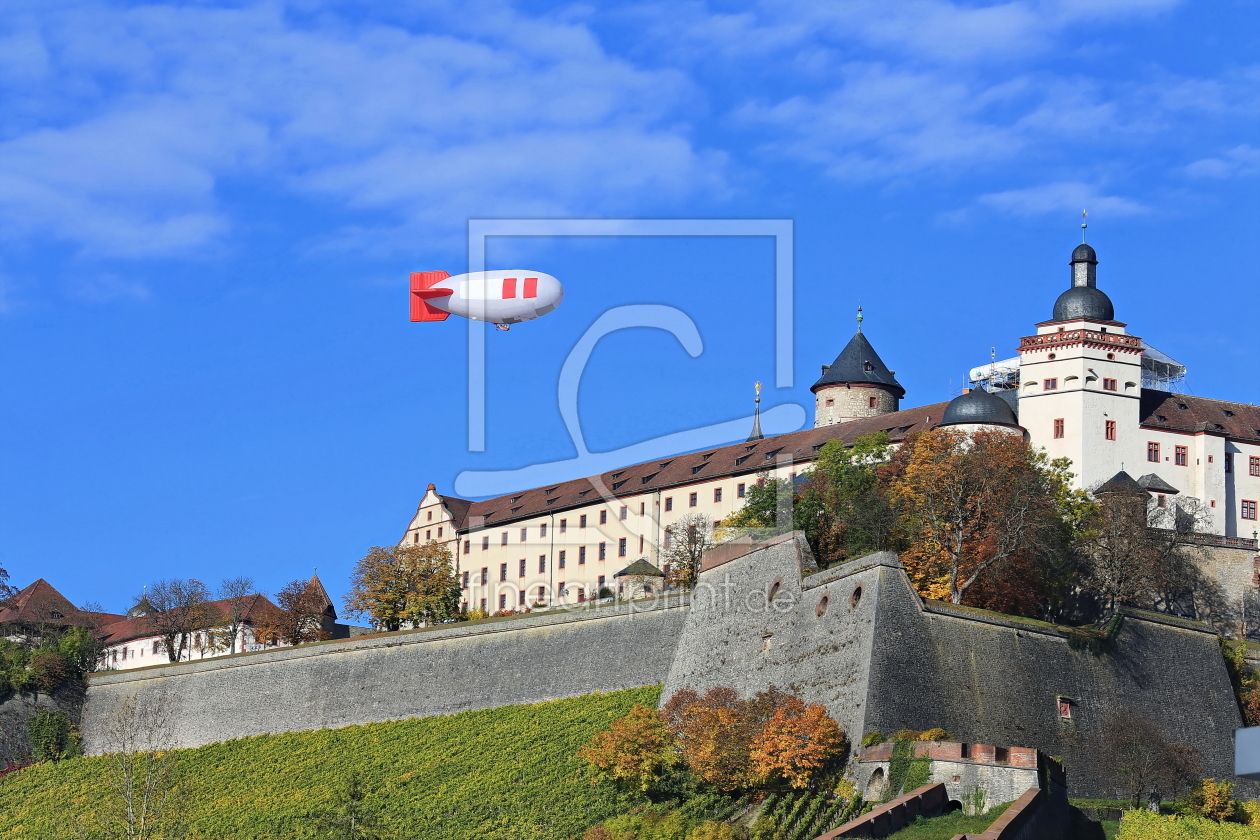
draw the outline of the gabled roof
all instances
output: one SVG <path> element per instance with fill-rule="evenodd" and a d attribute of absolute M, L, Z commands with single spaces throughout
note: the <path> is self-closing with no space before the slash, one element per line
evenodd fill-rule
<path fill-rule="evenodd" d="M 625 576 L 664 577 L 664 573 L 644 558 L 640 558 L 622 570 L 613 575 L 614 578 Z"/>
<path fill-rule="evenodd" d="M 1140 477 L 1137 481 L 1138 485 L 1149 492 L 1160 493 L 1168 495 L 1175 495 L 1179 493 L 1178 489 L 1174 487 L 1154 473 L 1150 473 Z"/>
<path fill-rule="evenodd" d="M 99 623 L 97 616 L 102 616 L 107 620 L 115 617 L 111 614 L 98 614 L 84 612 L 76 607 L 44 579 L 40 578 L 17 593 L 0 612 L 0 623 L 11 623 L 29 625 L 76 626 L 92 627 Z"/>
<path fill-rule="evenodd" d="M 788 464 L 812 462 L 824 444 L 833 439 L 851 443 L 862 435 L 884 430 L 894 443 L 915 432 L 925 431 L 943 416 L 946 402 L 766 438 L 759 441 L 739 443 L 640 463 L 597 475 L 524 490 L 483 501 L 469 502 L 464 520 L 456 520 L 456 527 L 462 531 L 501 527 L 517 521 L 597 503 L 606 492 L 614 498 L 627 497 L 719 478 L 754 474 L 782 462 Z M 454 499 L 443 497 L 448 507 Z"/>
<path fill-rule="evenodd" d="M 811 388 L 812 392 L 825 385 L 842 384 L 866 384 L 883 386 L 896 392 L 899 397 L 904 396 L 905 390 L 897 381 L 892 371 L 888 369 L 863 333 L 859 331 L 853 337 L 831 365 L 824 371 L 820 379 Z"/>
<path fill-rule="evenodd" d="M 334 604 L 318 576 L 314 574 L 308 583 L 308 589 L 313 589 L 320 602 L 321 611 L 333 618 L 337 618 Z"/>
<path fill-rule="evenodd" d="M 121 618 L 100 628 L 99 634 L 106 645 L 110 646 L 142 638 L 151 637 L 158 634 L 149 615 L 131 618 Z M 244 621 L 248 624 L 254 624 L 264 613 L 280 610 L 275 604 L 260 593 L 245 597 Z M 231 614 L 231 604 L 229 599 L 210 601 L 209 606 L 214 610 L 213 615 L 218 617 L 216 621 L 210 623 L 206 626 L 212 626 Z"/>
<path fill-rule="evenodd" d="M 1093 491 L 1094 495 L 1099 495 L 1109 493 L 1146 493 L 1145 489 L 1125 471 L 1121 471 Z"/>
<path fill-rule="evenodd" d="M 1260 406 L 1179 394 L 1151 389 L 1142 389 L 1140 404 L 1141 425 L 1157 428 L 1190 432 L 1206 432 L 1244 440 L 1260 441 Z"/>

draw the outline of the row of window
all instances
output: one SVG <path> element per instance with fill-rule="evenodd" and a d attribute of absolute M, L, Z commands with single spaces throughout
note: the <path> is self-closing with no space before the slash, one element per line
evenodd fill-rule
<path fill-rule="evenodd" d="M 535 603 L 547 603 L 547 588 L 544 584 L 535 589 Z M 527 606 L 528 590 L 522 589 L 515 594 L 516 606 Z M 498 608 L 503 611 L 509 608 L 510 593 L 501 593 L 498 597 Z M 569 589 L 563 580 L 557 586 L 556 593 L 558 597 L 564 597 L 570 594 Z M 575 587 L 574 595 L 578 601 L 585 601 L 587 596 L 586 587 Z M 598 579 L 597 586 L 591 597 L 597 596 L 599 591 L 606 588 L 606 576 L 600 575 Z M 486 612 L 488 604 L 488 598 L 480 598 L 480 609 Z M 466 611 L 469 607 L 469 603 L 466 599 L 462 605 Z"/>
<path fill-rule="evenodd" d="M 1254 456 L 1249 456 L 1249 475 L 1255 477 L 1260 477 L 1260 457 Z M 1225 453 L 1225 460 L 1224 467 L 1226 473 L 1233 473 L 1233 461 L 1234 453 Z"/>
<path fill-rule="evenodd" d="M 618 540 L 617 556 L 622 557 L 628 556 L 628 541 L 626 537 Z M 562 569 L 567 567 L 567 550 L 559 550 L 557 558 L 557 566 Z M 538 555 L 537 569 L 539 574 L 546 574 L 547 555 Z M 587 558 L 587 546 L 580 546 L 578 550 L 577 565 L 585 565 Z M 607 544 L 602 542 L 597 545 L 598 560 L 602 561 L 607 559 Z M 489 579 L 489 567 L 482 567 L 480 571 L 480 586 L 488 585 Z M 524 578 L 527 574 L 527 560 L 523 558 L 518 561 L 518 576 Z M 501 563 L 499 580 L 504 581 L 508 580 L 509 563 Z M 464 571 L 462 584 L 466 590 L 470 584 L 470 571 Z M 644 538 L 640 536 L 640 552 L 644 547 Z"/>
<path fill-rule="evenodd" d="M 1114 441 L 1117 440 L 1117 422 L 1112 420 L 1106 420 L 1104 423 L 1104 434 L 1106 440 Z M 1058 418 L 1053 420 L 1053 437 L 1056 439 L 1061 439 L 1065 437 L 1065 419 Z"/>
<path fill-rule="evenodd" d="M 1102 378 L 1103 390 L 1112 391 L 1118 391 L 1118 380 L 1111 378 Z M 1047 378 L 1043 380 L 1043 390 L 1058 390 L 1058 378 Z"/>
<path fill-rule="evenodd" d="M 870 396 L 868 399 L 868 408 L 873 409 L 879 409 L 879 404 L 878 397 L 874 396 Z M 830 407 L 834 406 L 834 398 L 825 398 L 825 406 Z"/>

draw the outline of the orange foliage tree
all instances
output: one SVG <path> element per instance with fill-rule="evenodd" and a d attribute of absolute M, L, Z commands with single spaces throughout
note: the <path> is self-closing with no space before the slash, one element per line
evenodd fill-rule
<path fill-rule="evenodd" d="M 621 786 L 647 792 L 663 778 L 681 759 L 661 713 L 636 703 L 627 715 L 613 722 L 608 730 L 599 733 L 578 751 L 578 757 L 592 767 L 597 778 L 605 778 Z"/>
<path fill-rule="evenodd" d="M 807 705 L 798 697 L 789 697 L 782 701 L 751 743 L 749 752 L 751 769 L 757 775 L 768 779 L 777 775 L 786 779 L 793 788 L 806 788 L 813 777 L 830 761 L 843 753 L 847 746 L 843 731 L 820 704 Z"/>
<path fill-rule="evenodd" d="M 1018 436 L 1004 431 L 980 430 L 971 435 L 948 427 L 928 431 L 908 439 L 894 457 L 887 485 L 888 494 L 900 510 L 911 545 L 899 557 L 917 588 L 924 597 L 961 603 L 973 585 L 985 592 L 987 604 L 1011 609 L 1017 601 L 1034 599 L 1033 593 L 1002 591 L 1013 586 L 1035 586 L 1035 567 L 1040 555 L 1062 549 L 1066 531 L 1061 509 L 1063 499 L 1069 497 L 1067 463 L 1053 462 Z M 998 570 L 1010 570 L 1016 574 L 997 576 Z"/>
<path fill-rule="evenodd" d="M 323 625 L 325 604 L 320 593 L 310 582 L 299 579 L 288 583 L 278 592 L 275 599 L 279 610 L 266 610 L 255 620 L 254 631 L 255 640 L 260 643 L 296 645 L 329 639 L 330 635 Z"/>

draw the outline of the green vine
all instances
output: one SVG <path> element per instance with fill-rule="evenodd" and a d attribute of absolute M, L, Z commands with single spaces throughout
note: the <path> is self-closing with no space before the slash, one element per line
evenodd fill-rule
<path fill-rule="evenodd" d="M 889 764 L 888 777 L 888 783 L 884 796 L 884 801 L 888 801 L 900 795 L 907 779 L 914 756 L 913 755 L 915 741 L 898 740 L 894 744 Z"/>
<path fill-rule="evenodd" d="M 910 765 L 905 784 L 905 792 L 913 791 L 927 784 L 930 777 L 932 760 L 929 756 L 922 756 L 911 759 Z"/>

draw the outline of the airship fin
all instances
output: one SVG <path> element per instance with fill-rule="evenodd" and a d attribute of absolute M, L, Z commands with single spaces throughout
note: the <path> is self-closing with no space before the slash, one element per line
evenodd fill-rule
<path fill-rule="evenodd" d="M 443 321 L 449 317 L 449 313 L 430 305 L 426 300 L 451 294 L 450 290 L 435 290 L 430 288 L 435 284 L 450 277 L 449 273 L 441 271 L 411 273 L 410 320 L 416 322 Z"/>

